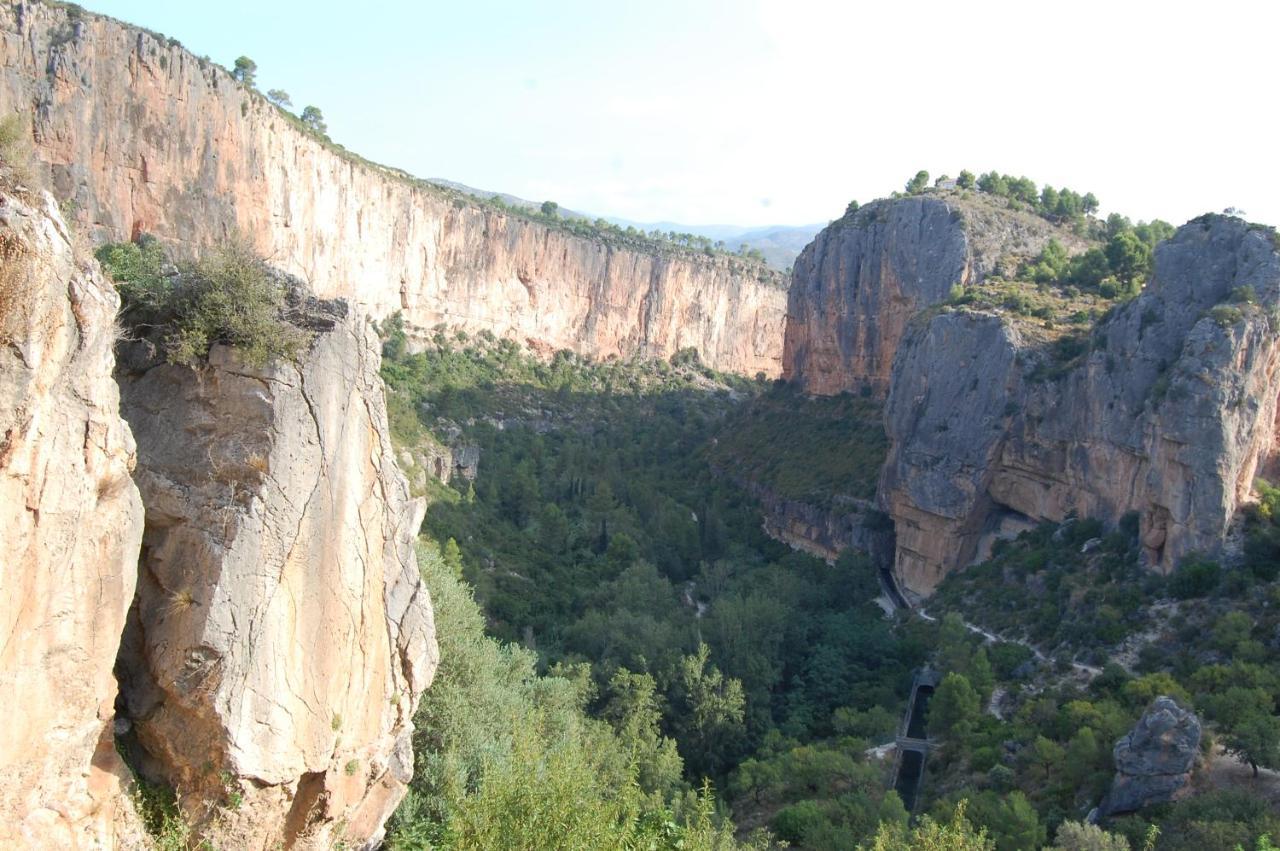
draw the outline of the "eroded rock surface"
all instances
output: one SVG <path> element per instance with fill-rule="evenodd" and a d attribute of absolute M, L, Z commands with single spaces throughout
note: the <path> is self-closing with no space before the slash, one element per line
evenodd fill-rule
<path fill-rule="evenodd" d="M 112 375 L 118 297 L 91 260 L 78 260 L 68 232 L 51 197 L 0 195 L 0 521 L 5 553 L 0 579 L 0 691 L 6 711 L 0 730 L 0 848 L 125 848 L 138 841 L 141 833 L 123 789 L 129 775 L 114 748 L 111 728 L 116 685 L 112 670 L 136 580 L 136 558 L 142 530 L 142 505 L 130 475 L 135 447 L 128 427 L 119 415 L 118 391 Z"/>
<path fill-rule="evenodd" d="M 1147 564 L 1166 573 L 1191 551 L 1214 553 L 1222 548 L 1239 504 L 1247 499 L 1255 477 L 1275 454 L 1280 339 L 1275 331 L 1280 298 L 1280 259 L 1274 234 L 1231 217 L 1207 216 L 1187 224 L 1156 250 L 1152 279 L 1139 297 L 1118 307 L 1094 329 L 1074 359 L 1037 373 L 1053 355 L 1004 314 L 969 311 L 941 312 L 910 327 L 896 362 L 885 418 L 892 447 L 882 475 L 879 500 L 897 524 L 896 575 L 910 590 L 928 594 L 946 572 L 970 562 L 988 536 L 1031 522 L 1090 516 L 1112 523 L 1136 511 Z"/>
<path fill-rule="evenodd" d="M 1108 816 L 1136 811 L 1146 806 L 1175 800 L 1190 780 L 1192 769 L 1199 752 L 1202 725 L 1195 714 L 1182 708 L 1169 697 L 1162 696 L 1155 699 L 1131 732 L 1117 742 L 1113 752 L 1117 771 L 1111 787 L 1099 808 L 1100 815 Z"/>
<path fill-rule="evenodd" d="M 413 543 L 424 512 L 394 464 L 381 383 L 377 340 L 364 318 L 348 316 L 345 303 L 313 305 L 314 340 L 299 360 L 252 369 L 230 347 L 214 346 L 207 365 L 197 370 L 149 362 L 138 345 L 120 369 L 124 412 L 135 428 L 139 451 L 137 479 L 147 511 L 138 592 L 120 659 L 123 696 L 141 748 L 142 768 L 178 789 L 183 809 L 220 848 L 330 848 L 340 841 L 359 848 L 377 839 L 412 773 L 411 715 L 437 664 L 431 603 L 417 571 Z"/>
<path fill-rule="evenodd" d="M 484 330 L 550 351 L 565 348 L 596 357 L 639 355 L 665 357 L 692 346 L 706 363 L 722 370 L 776 376 L 780 371 L 787 282 L 782 274 L 740 259 L 594 239 L 445 194 L 401 173 L 341 156 L 218 68 L 170 41 L 97 15 L 31 3 L 0 6 L 0 109 L 34 116 L 38 156 L 61 197 L 75 201 L 78 223 L 97 238 L 119 240 L 150 232 L 185 253 L 219 242 L 233 229 L 253 238 L 257 251 L 278 267 L 309 281 L 319 296 L 347 298 L 356 310 L 381 318 L 402 310 L 410 335 L 420 338 L 439 323 L 473 332 Z"/>
<path fill-rule="evenodd" d="M 835 222 L 822 231 L 797 259 L 788 299 L 783 365 L 784 377 L 799 384 L 809 393 L 827 395 L 869 388 L 880 396 L 888 392 L 895 355 L 909 320 L 921 309 L 947 300 L 953 287 L 979 282 L 996 270 L 1038 254 L 1052 237 L 1074 247 L 1072 236 L 1033 214 L 1004 209 L 1002 203 L 974 194 L 951 194 L 876 201 Z"/>

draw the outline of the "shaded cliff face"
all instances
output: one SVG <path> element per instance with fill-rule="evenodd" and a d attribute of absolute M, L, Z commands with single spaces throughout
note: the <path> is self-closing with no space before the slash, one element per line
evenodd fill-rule
<path fill-rule="evenodd" d="M 870 388 L 878 395 L 887 394 L 895 356 L 909 319 L 921 309 L 947 300 L 952 287 L 980 281 L 1002 265 L 1037 255 L 1052 237 L 1073 248 L 1079 241 L 1035 215 L 1007 209 L 1001 201 L 972 193 L 949 193 L 874 202 L 830 225 L 804 250 L 796 262 L 789 296 L 783 360 L 784 377 L 801 385 L 809 393 L 827 395 Z"/>
<path fill-rule="evenodd" d="M 1148 564 L 1166 572 L 1191 551 L 1215 552 L 1223 546 L 1232 520 L 1260 468 L 1273 456 L 1280 360 L 1275 311 L 1280 302 L 1280 258 L 1273 234 L 1235 219 L 1211 215 L 1187 224 L 1157 249 L 1152 280 L 1140 296 L 1118 308 L 1095 328 L 1082 353 L 1053 380 L 1033 381 L 1034 368 L 1052 355 L 1023 335 L 1007 316 L 947 311 L 914 324 L 902 344 L 885 417 L 893 447 L 881 477 L 880 502 L 897 522 L 896 572 L 908 589 L 927 594 L 947 571 L 970 562 L 987 537 L 1030 521 L 1060 521 L 1073 513 L 1115 523 L 1127 512 L 1137 512 Z"/>
<path fill-rule="evenodd" d="M 0 193 L 0 466 L 0 522 L 5 548 L 0 590 L 0 694 L 4 695 L 5 719 L 0 728 L 0 848 L 92 848 L 130 845 L 142 833 L 121 788 L 128 775 L 114 749 L 111 726 L 116 684 L 112 669 L 136 579 L 136 554 L 142 531 L 142 505 L 129 473 L 134 461 L 134 441 L 119 414 L 119 393 L 111 374 L 118 298 L 92 261 L 78 262 L 52 198 L 22 198 Z"/>
<path fill-rule="evenodd" d="M 736 260 L 672 250 L 669 254 L 608 244 L 487 208 L 405 180 L 388 170 L 342 158 L 294 127 L 278 110 L 234 82 L 226 72 L 142 31 L 88 13 L 69 21 L 67 11 L 34 4 L 0 8 L 0 110 L 34 114 L 37 149 L 60 196 L 74 200 L 79 221 L 101 238 L 120 240 L 147 231 L 190 252 L 240 230 L 273 265 L 306 279 L 321 297 L 343 297 L 377 318 L 402 310 L 410 329 L 420 333 L 440 323 L 600 357 L 631 354 L 667 356 L 685 347 L 696 347 L 704 362 L 724 371 L 779 374 L 786 285 L 780 274 Z"/>
<path fill-rule="evenodd" d="M 137 479 L 146 510 L 139 588 L 120 656 L 122 692 L 142 750 L 142 769 L 177 788 L 184 811 L 222 848 L 330 848 L 340 840 L 358 846 L 377 839 L 412 773 L 411 719 L 419 697 L 433 676 L 438 658 L 428 592 L 422 587 L 412 546 L 425 510 L 395 466 L 379 373 L 378 343 L 367 323 L 338 303 L 322 303 L 309 320 L 317 335 L 299 362 L 251 369 L 229 347 L 215 346 L 202 369 L 122 362 L 122 401 L 139 443 Z"/>

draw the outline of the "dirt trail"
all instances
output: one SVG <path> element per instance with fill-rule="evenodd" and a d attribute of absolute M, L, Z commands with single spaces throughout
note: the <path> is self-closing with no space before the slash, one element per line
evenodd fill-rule
<path fill-rule="evenodd" d="M 1054 657 L 1050 657 L 1029 641 L 1021 638 L 1008 638 L 994 634 L 982 627 L 967 621 L 962 621 L 966 629 L 973 633 L 980 635 L 989 643 L 1006 642 L 1018 644 L 1030 650 L 1037 661 L 1057 664 L 1058 660 Z M 1103 669 L 1077 662 L 1071 660 L 1070 665 L 1075 670 L 1086 674 L 1091 677 L 1101 674 Z M 937 618 L 930 615 L 922 608 L 914 609 L 920 616 L 929 621 L 936 622 Z"/>

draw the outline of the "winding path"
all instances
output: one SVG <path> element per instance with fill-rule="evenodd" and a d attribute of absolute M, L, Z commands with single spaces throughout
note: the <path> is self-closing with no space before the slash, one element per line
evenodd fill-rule
<path fill-rule="evenodd" d="M 1032 652 L 1037 661 L 1055 664 L 1059 661 L 1054 657 L 1050 657 L 1029 641 L 1022 638 L 1008 638 L 997 635 L 986 629 L 962 619 L 963 626 L 971 632 L 980 635 L 989 643 L 1006 642 L 1021 645 Z M 1093 677 L 1102 673 L 1102 669 L 1071 660 L 1070 664 L 1073 669 Z M 938 619 L 930 615 L 921 607 L 914 609 L 923 619 L 936 623 Z"/>

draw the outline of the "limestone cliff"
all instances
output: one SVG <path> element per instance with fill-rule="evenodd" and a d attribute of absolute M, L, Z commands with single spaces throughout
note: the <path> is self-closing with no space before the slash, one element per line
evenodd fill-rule
<path fill-rule="evenodd" d="M 128 775 L 112 744 L 112 716 L 116 685 L 112 670 L 136 579 L 136 554 L 142 531 L 142 505 L 130 477 L 135 443 L 119 414 L 118 391 L 111 374 L 118 298 L 92 261 L 78 259 L 52 198 L 22 197 L 6 191 L 0 198 L 0 525 L 6 555 L 0 578 L 0 679 L 6 715 L 0 727 L 0 848 L 84 848 L 127 847 L 141 834 L 121 785 Z"/>
<path fill-rule="evenodd" d="M 298 360 L 252 369 L 226 346 L 214 346 L 206 365 L 197 370 L 151 362 L 140 343 L 121 364 L 123 411 L 133 425 L 139 445 L 137 479 L 146 509 L 139 587 L 119 661 L 124 705 L 138 738 L 141 769 L 178 789 L 183 810 L 221 848 L 331 848 L 340 841 L 359 847 L 376 840 L 412 774 L 411 716 L 436 667 L 437 655 L 429 596 L 420 580 L 412 545 L 425 510 L 395 466 L 383 398 L 377 341 L 364 317 L 350 316 L 343 302 L 322 302 L 310 306 L 311 346 Z"/>
<path fill-rule="evenodd" d="M 306 279 L 321 297 L 346 297 L 356 309 L 380 318 L 401 309 L 411 332 L 421 334 L 439 323 L 497 334 L 548 349 L 566 348 L 597 357 L 632 354 L 666 356 L 691 346 L 714 368 L 748 374 L 779 374 L 786 294 L 783 276 L 739 259 L 594 239 L 498 210 L 338 152 L 301 130 L 265 99 L 239 85 L 223 70 L 163 39 L 99 16 L 29 3 L 0 7 L 0 112 L 18 110 L 34 115 L 37 154 L 59 195 L 75 202 L 78 221 L 98 237 L 120 240 L 147 231 L 188 252 L 222 239 L 233 229 L 249 235 L 273 265 Z"/>
<path fill-rule="evenodd" d="M 1167 572 L 1189 553 L 1221 550 L 1238 506 L 1248 497 L 1255 475 L 1274 453 L 1280 361 L 1277 310 L 1280 305 L 1280 258 L 1274 233 L 1233 218 L 1208 215 L 1187 224 L 1156 250 L 1152 279 L 1141 295 L 1106 316 L 1065 363 L 1052 363 L 1063 351 L 1023 331 L 1011 315 L 990 311 L 947 310 L 924 316 L 907 331 L 895 364 L 885 418 L 892 446 L 882 474 L 879 498 L 897 528 L 896 574 L 908 589 L 927 594 L 947 571 L 970 562 L 988 537 L 1028 521 L 1061 520 L 1073 513 L 1115 523 L 1126 513 L 1137 512 L 1148 564 Z"/>
<path fill-rule="evenodd" d="M 946 192 L 934 195 L 875 201 L 835 222 L 819 234 L 796 261 L 789 295 L 783 359 L 784 378 L 799 383 L 807 393 L 828 395 L 870 387 L 878 395 L 887 394 L 897 348 L 910 318 L 923 308 L 945 301 L 953 287 L 979 282 L 997 269 L 1016 266 L 1016 261 L 1037 255 L 1052 237 L 1071 247 L 1078 247 L 1076 237 L 1030 213 L 1007 209 L 1005 202 L 977 193 Z"/>

